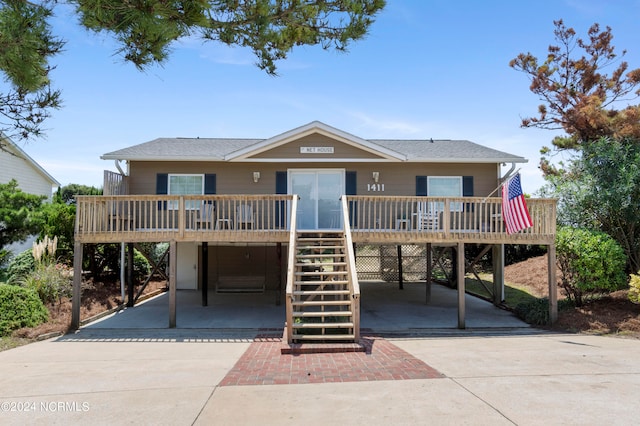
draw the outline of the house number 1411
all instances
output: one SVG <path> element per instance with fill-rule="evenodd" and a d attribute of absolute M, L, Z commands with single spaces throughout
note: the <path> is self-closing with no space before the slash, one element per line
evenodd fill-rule
<path fill-rule="evenodd" d="M 383 184 L 375 183 L 373 184 L 368 184 L 367 187 L 367 191 L 370 192 L 384 192 L 385 190 L 385 185 Z"/>

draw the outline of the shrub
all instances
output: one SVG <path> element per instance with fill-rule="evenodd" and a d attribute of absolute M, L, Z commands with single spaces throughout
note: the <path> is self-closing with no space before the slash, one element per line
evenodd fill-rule
<path fill-rule="evenodd" d="M 626 284 L 625 266 L 627 260 L 624 251 L 614 239 L 604 233 L 585 229 L 578 229 L 570 227 L 562 227 L 558 231 L 556 239 L 558 264 L 561 271 L 561 285 L 569 298 L 574 301 L 577 306 L 581 306 L 585 295 L 599 293 L 606 293 L 624 288 Z"/>
<path fill-rule="evenodd" d="M 12 285 L 0 284 L 0 336 L 8 335 L 12 331 L 24 327 L 34 327 L 48 320 L 48 311 L 36 294 L 33 290 L 28 289 Z"/>
<path fill-rule="evenodd" d="M 68 267 L 61 264 L 42 262 L 37 264 L 34 270 L 22 278 L 19 282 L 20 286 L 34 290 L 43 303 L 53 303 L 56 301 L 60 301 L 62 297 L 71 297 L 72 291 L 72 287 L 71 272 Z"/>
<path fill-rule="evenodd" d="M 534 325 L 548 325 L 550 321 L 549 312 L 549 303 L 548 298 L 535 298 L 518 303 L 513 311 L 519 318 L 528 323 Z M 558 312 L 573 306 L 572 301 L 566 299 L 558 301 Z"/>
<path fill-rule="evenodd" d="M 138 280 L 146 278 L 150 271 L 150 267 L 149 263 L 145 257 L 136 249 L 134 249 L 134 277 Z"/>
<path fill-rule="evenodd" d="M 631 274 L 630 277 L 629 287 L 630 287 L 628 295 L 629 300 L 636 304 L 640 304 L 640 270 L 639 275 L 635 274 Z"/>
<path fill-rule="evenodd" d="M 32 249 L 28 249 L 15 256 L 9 263 L 7 271 L 8 282 L 16 284 L 24 277 L 34 270 L 36 263 L 32 253 Z"/>

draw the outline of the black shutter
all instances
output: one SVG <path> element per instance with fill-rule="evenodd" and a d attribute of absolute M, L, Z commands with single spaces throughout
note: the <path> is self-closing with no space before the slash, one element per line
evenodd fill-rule
<path fill-rule="evenodd" d="M 345 195 L 357 195 L 357 171 L 345 171 Z M 357 226 L 357 215 L 356 213 L 357 209 L 357 205 L 355 201 L 350 201 L 348 207 L 349 213 L 349 217 L 350 225 L 353 227 Z"/>
<path fill-rule="evenodd" d="M 275 190 L 276 190 L 275 194 L 287 194 L 287 172 L 285 171 L 276 171 L 276 186 Z"/>
<path fill-rule="evenodd" d="M 462 176 L 463 184 L 463 197 L 472 197 L 474 194 L 474 180 L 473 176 Z M 474 211 L 474 205 L 471 203 L 465 203 L 465 210 L 472 212 Z"/>
<path fill-rule="evenodd" d="M 160 195 L 164 195 L 168 194 L 168 174 L 164 173 L 158 173 L 156 177 L 156 194 Z M 158 210 L 167 210 L 167 205 L 166 201 L 164 202 L 158 201 Z"/>
<path fill-rule="evenodd" d="M 427 196 L 428 194 L 428 181 L 427 176 L 416 176 L 416 196 Z"/>
<path fill-rule="evenodd" d="M 168 194 L 168 174 L 164 173 L 158 173 L 156 179 L 156 194 L 160 195 L 164 195 Z"/>
<path fill-rule="evenodd" d="M 276 183 L 275 194 L 287 194 L 288 176 L 287 171 L 276 171 Z M 286 224 L 286 220 L 285 216 L 286 212 L 286 207 L 284 201 L 276 202 L 275 208 L 276 228 L 284 228 Z"/>
<path fill-rule="evenodd" d="M 204 194 L 207 195 L 211 195 L 216 194 L 216 174 L 205 174 L 204 177 Z"/>
<path fill-rule="evenodd" d="M 474 177 L 472 176 L 464 176 L 462 177 L 463 181 L 463 194 L 461 194 L 465 197 L 470 197 L 474 195 Z"/>
<path fill-rule="evenodd" d="M 353 171 L 346 171 L 345 176 L 345 194 L 348 195 L 357 195 L 357 172 Z"/>

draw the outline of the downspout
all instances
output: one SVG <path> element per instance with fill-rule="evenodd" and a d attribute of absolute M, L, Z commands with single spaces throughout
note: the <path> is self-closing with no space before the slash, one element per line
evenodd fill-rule
<path fill-rule="evenodd" d="M 125 302 L 125 243 L 123 242 L 121 244 L 120 273 L 121 293 L 121 297 L 123 306 Z M 116 169 L 124 176 L 128 176 L 122 169 L 120 164 L 120 160 L 116 160 L 114 161 Z"/>
<path fill-rule="evenodd" d="M 511 177 L 516 167 L 516 163 L 512 161 L 511 166 L 511 167 L 507 172 L 502 178 L 499 178 L 499 185 L 484 198 L 483 201 L 484 202 L 495 193 L 502 188 L 503 184 Z"/>
<path fill-rule="evenodd" d="M 121 160 L 114 160 L 115 166 L 120 173 L 121 174 L 124 176 L 128 176 L 127 175 L 122 169 L 120 163 Z"/>
<path fill-rule="evenodd" d="M 516 167 L 516 163 L 512 161 L 511 166 L 511 167 L 507 172 L 500 180 L 501 183 L 506 181 L 509 177 L 510 178 Z"/>

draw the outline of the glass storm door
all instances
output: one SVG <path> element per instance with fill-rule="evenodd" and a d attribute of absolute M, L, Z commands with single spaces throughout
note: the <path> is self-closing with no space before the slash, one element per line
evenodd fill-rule
<path fill-rule="evenodd" d="M 342 229 L 341 203 L 340 198 L 345 192 L 345 175 L 342 169 L 323 169 L 319 170 L 289 170 L 289 193 L 299 195 L 297 214 L 297 228 L 306 230 L 327 229 Z"/>

